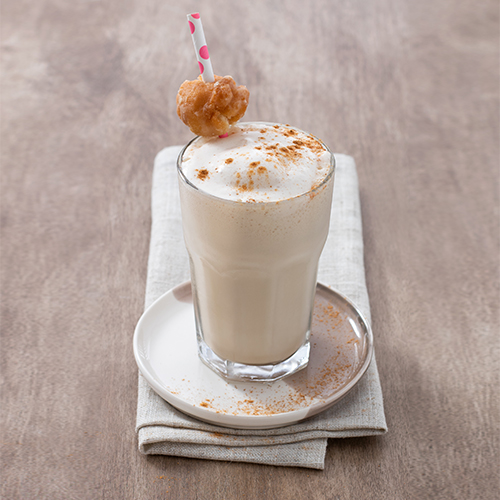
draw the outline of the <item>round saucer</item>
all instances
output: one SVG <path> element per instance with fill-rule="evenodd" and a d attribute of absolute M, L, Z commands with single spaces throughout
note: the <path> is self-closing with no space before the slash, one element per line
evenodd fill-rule
<path fill-rule="evenodd" d="M 137 324 L 134 335 L 134 355 L 140 371 L 155 392 L 177 409 L 201 420 L 221 426 L 248 429 L 260 429 L 286 426 L 310 417 L 330 407 L 348 393 L 360 379 L 370 364 L 373 350 L 373 340 L 370 327 L 356 307 L 345 297 L 322 284 L 317 285 L 311 335 L 311 352 L 308 366 L 299 372 L 273 383 L 251 382 L 228 382 L 217 375 L 198 359 L 193 306 L 190 282 L 185 282 L 169 291 L 156 300 L 144 313 Z"/>

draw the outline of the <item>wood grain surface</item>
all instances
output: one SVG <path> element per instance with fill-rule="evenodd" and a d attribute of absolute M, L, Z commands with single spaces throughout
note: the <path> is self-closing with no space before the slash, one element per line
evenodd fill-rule
<path fill-rule="evenodd" d="M 144 0 L 3 0 L 1 8 L 2 77 L 1 141 L 1 499 L 35 499 L 487 499 L 498 499 L 499 397 L 499 46 L 498 2 L 494 1 L 402 0 L 208 2 Z M 230 74 L 251 90 L 247 119 L 290 123 L 320 136 L 333 150 L 355 156 L 360 179 L 366 266 L 378 363 L 390 433 L 382 437 L 329 441 L 325 471 L 317 471 L 138 454 L 135 430 L 137 370 L 132 351 L 132 332 L 143 310 L 150 227 L 150 193 L 153 158 L 163 146 L 185 143 L 192 135 L 175 115 L 175 95 L 181 82 L 198 76 L 185 14 L 200 9 L 216 74 Z"/>

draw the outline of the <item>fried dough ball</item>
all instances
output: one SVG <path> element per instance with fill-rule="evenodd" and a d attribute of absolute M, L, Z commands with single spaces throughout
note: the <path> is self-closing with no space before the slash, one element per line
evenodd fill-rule
<path fill-rule="evenodd" d="M 229 130 L 230 126 L 237 122 L 244 114 L 248 104 L 249 92 L 245 86 L 237 86 L 231 75 L 222 77 L 215 75 L 215 82 L 205 82 L 200 76 L 197 80 L 185 81 L 181 86 L 177 95 L 177 113 L 180 118 L 196 135 L 207 136 L 225 135 Z"/>

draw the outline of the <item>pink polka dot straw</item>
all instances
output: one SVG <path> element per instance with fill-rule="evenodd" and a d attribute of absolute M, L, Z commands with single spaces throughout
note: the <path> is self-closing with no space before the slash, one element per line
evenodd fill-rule
<path fill-rule="evenodd" d="M 188 24 L 190 29 L 195 50 L 199 66 L 200 72 L 204 81 L 209 82 L 214 82 L 214 75 L 208 50 L 199 13 L 187 14 Z"/>

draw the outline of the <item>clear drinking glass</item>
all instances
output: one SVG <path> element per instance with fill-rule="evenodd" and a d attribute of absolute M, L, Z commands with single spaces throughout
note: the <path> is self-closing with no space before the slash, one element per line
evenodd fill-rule
<path fill-rule="evenodd" d="M 198 348 L 201 360 L 217 373 L 229 380 L 273 381 L 291 374 L 307 366 L 310 348 L 309 340 L 316 285 L 318 261 L 328 233 L 335 167 L 332 153 L 329 172 L 323 180 L 309 192 L 277 202 L 246 202 L 223 199 L 203 191 L 191 183 L 183 173 L 183 156 L 187 148 L 201 138 L 195 138 L 182 149 L 177 161 L 184 238 L 189 256 Z"/>

